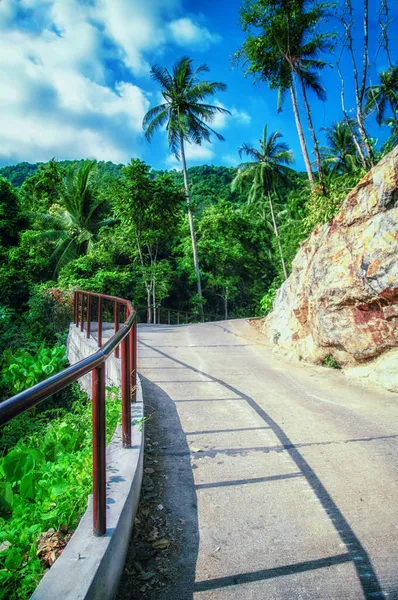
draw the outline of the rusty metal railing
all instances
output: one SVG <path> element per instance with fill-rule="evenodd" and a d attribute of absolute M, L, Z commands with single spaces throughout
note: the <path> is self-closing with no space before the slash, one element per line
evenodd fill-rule
<path fill-rule="evenodd" d="M 184 311 L 175 309 L 170 309 L 160 306 L 153 307 L 149 308 L 144 306 L 140 306 L 136 308 L 138 308 L 145 312 L 146 317 L 146 321 L 148 324 L 152 324 L 151 315 L 155 317 L 155 324 L 178 324 L 189 324 L 190 313 L 188 311 Z M 195 315 L 191 315 L 191 319 L 196 317 Z"/>
<path fill-rule="evenodd" d="M 105 411 L 105 378 L 106 360 L 115 351 L 115 356 L 119 356 L 119 346 L 121 346 L 122 429 L 122 445 L 127 448 L 131 446 L 131 402 L 136 400 L 137 378 L 137 314 L 129 301 L 119 298 L 77 290 L 74 295 L 74 324 L 86 333 L 87 338 L 93 337 L 93 324 L 97 323 L 97 338 L 98 350 L 90 356 L 39 383 L 8 399 L 0 404 L 0 425 L 5 424 L 13 418 L 38 404 L 56 392 L 61 390 L 88 373 L 92 372 L 93 482 L 93 529 L 95 535 L 104 535 L 106 531 L 106 434 Z M 114 334 L 103 344 L 103 325 L 112 312 Z M 125 322 L 120 322 L 121 312 Z M 98 319 L 93 322 L 93 316 Z"/>

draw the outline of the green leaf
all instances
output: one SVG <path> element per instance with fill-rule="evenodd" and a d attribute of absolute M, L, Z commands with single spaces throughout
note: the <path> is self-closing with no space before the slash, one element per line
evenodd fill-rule
<path fill-rule="evenodd" d="M 28 449 L 24 450 L 16 448 L 7 454 L 3 461 L 3 469 L 7 480 L 12 483 L 21 480 L 23 476 L 34 470 L 37 465 L 43 462 L 43 456 L 41 452 L 35 449 Z"/>
<path fill-rule="evenodd" d="M 51 489 L 51 495 L 56 496 L 56 497 L 61 495 L 65 493 L 66 492 L 68 488 L 67 484 L 63 482 L 59 482 L 59 483 L 54 484 Z"/>
<path fill-rule="evenodd" d="M 5 567 L 10 570 L 14 570 L 19 568 L 21 566 L 23 558 L 21 554 L 16 548 L 12 548 L 8 551 L 7 556 L 5 562 Z"/>
<path fill-rule="evenodd" d="M 35 483 L 39 474 L 32 472 L 22 477 L 20 485 L 20 493 L 23 498 L 27 498 L 34 499 L 35 497 Z"/>
<path fill-rule="evenodd" d="M 13 499 L 12 485 L 8 482 L 0 482 L 0 512 L 8 512 L 12 511 Z"/>

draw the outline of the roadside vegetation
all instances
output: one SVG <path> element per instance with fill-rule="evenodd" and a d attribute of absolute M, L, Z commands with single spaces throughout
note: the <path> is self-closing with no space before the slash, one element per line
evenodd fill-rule
<path fill-rule="evenodd" d="M 36 430 L 29 435 L 24 435 L 0 460 L 0 599 L 24 600 L 30 597 L 41 578 L 45 569 L 50 567 L 59 555 L 76 527 L 87 506 L 87 500 L 92 488 L 91 404 L 84 395 L 74 388 L 75 400 L 68 409 L 62 408 L 41 414 L 35 421 Z M 108 399 L 106 407 L 107 437 L 108 443 L 119 420 L 121 404 L 118 400 Z"/>

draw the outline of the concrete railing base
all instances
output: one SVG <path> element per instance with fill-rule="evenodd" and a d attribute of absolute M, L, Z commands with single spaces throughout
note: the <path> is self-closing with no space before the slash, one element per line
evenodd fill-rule
<path fill-rule="evenodd" d="M 93 533 L 92 499 L 90 495 L 87 509 L 71 539 L 61 555 L 43 578 L 33 594 L 30 600 L 106 600 L 114 597 L 124 565 L 140 494 L 143 470 L 144 432 L 143 423 L 139 426 L 133 423 L 143 417 L 143 401 L 141 384 L 138 380 L 137 401 L 132 404 L 132 448 L 122 448 L 121 427 L 119 425 L 107 449 L 107 484 L 106 488 L 107 504 L 107 534 L 97 538 Z"/>
<path fill-rule="evenodd" d="M 70 325 L 67 343 L 67 356 L 71 365 L 95 353 L 98 349 L 97 340 L 97 324 L 93 323 L 91 325 L 93 335 L 87 339 L 85 331 L 81 332 L 80 329 L 73 324 Z M 106 360 L 106 386 L 113 387 L 120 387 L 121 377 L 121 361 L 113 354 Z M 91 398 L 92 390 L 92 373 L 88 374 L 80 378 L 78 382 L 81 389 L 87 393 Z M 104 341 L 108 339 L 114 333 L 112 328 L 108 323 L 103 323 L 103 337 Z"/>

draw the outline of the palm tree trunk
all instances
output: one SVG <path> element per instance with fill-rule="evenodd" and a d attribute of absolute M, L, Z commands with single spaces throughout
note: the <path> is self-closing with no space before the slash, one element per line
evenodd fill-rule
<path fill-rule="evenodd" d="M 197 280 L 197 287 L 198 295 L 202 301 L 201 277 L 200 276 L 199 263 L 193 217 L 191 209 L 191 204 L 189 187 L 187 169 L 185 155 L 183 136 L 180 133 L 180 141 L 181 157 L 186 195 L 187 208 L 193 251 L 194 267 Z M 200 307 L 202 322 L 204 319 L 203 305 L 201 301 Z"/>
<path fill-rule="evenodd" d="M 315 132 L 312 119 L 311 110 L 308 101 L 304 80 L 298 72 L 297 76 L 301 86 L 304 103 L 307 115 L 308 126 L 310 130 L 311 135 L 313 142 L 317 168 L 318 173 L 321 185 L 323 186 L 323 175 L 318 141 Z"/>
<path fill-rule="evenodd" d="M 273 205 L 271 195 L 269 191 L 268 190 L 268 195 L 269 203 L 271 211 L 272 218 L 274 230 L 278 245 L 284 274 L 286 280 L 288 277 L 287 271 L 283 255 L 282 247 L 280 241 L 278 229 L 274 213 Z"/>
<path fill-rule="evenodd" d="M 302 152 L 308 177 L 312 188 L 314 185 L 314 179 L 309 158 L 304 135 L 302 127 L 295 94 L 292 83 L 290 88 L 290 92 L 295 119 L 296 125 L 301 147 Z"/>

